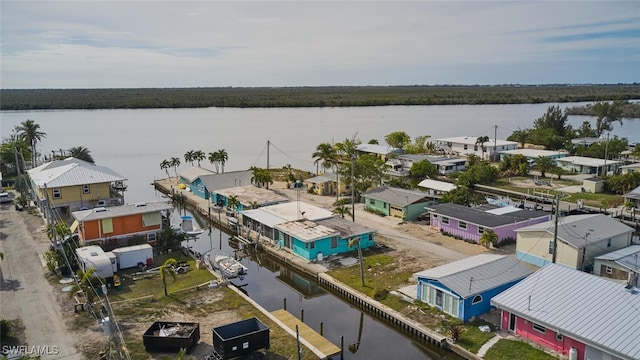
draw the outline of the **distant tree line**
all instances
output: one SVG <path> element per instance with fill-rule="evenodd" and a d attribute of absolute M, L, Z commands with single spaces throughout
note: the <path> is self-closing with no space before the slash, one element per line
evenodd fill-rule
<path fill-rule="evenodd" d="M 530 85 L 466 86 L 455 85 L 419 86 L 312 87 L 248 88 L 152 88 L 130 89 L 4 89 L 0 90 L 1 103 L 0 110 L 74 109 L 165 108 L 229 107 L 245 108 L 250 107 L 331 107 L 356 106 L 492 104 L 554 103 L 640 99 L 640 84 L 588 85 Z"/>

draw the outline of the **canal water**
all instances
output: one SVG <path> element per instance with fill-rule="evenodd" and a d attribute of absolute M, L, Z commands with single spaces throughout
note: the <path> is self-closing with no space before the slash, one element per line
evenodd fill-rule
<path fill-rule="evenodd" d="M 187 212 L 181 214 L 192 215 L 200 228 L 205 230 L 195 240 L 185 241 L 182 245 L 194 253 L 205 254 L 212 250 L 214 254 L 220 252 L 234 256 L 248 268 L 248 275 L 241 279 L 235 278 L 230 281 L 268 311 L 283 309 L 285 300 L 287 310 L 298 318 L 304 317 L 304 322 L 319 333 L 322 325 L 323 336 L 340 347 L 341 336 L 344 337 L 344 359 L 461 359 L 456 354 L 433 346 L 418 344 L 404 335 L 389 327 L 341 299 L 327 292 L 310 279 L 285 267 L 263 253 L 255 253 L 250 246 L 246 246 L 233 240 L 229 234 L 214 227 L 209 230 L 207 224 L 196 214 Z M 172 222 L 178 224 L 180 220 L 179 211 L 174 211 Z"/>

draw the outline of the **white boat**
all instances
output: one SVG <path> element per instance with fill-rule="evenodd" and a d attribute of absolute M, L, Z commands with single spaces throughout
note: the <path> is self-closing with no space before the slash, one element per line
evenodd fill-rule
<path fill-rule="evenodd" d="M 244 276 L 248 274 L 248 268 L 238 261 L 229 255 L 220 253 L 215 255 L 212 260 L 209 255 L 209 261 L 212 267 L 220 271 L 222 275 L 228 278 L 233 278 L 241 276 Z"/>
<path fill-rule="evenodd" d="M 179 233 L 184 233 L 186 236 L 191 238 L 196 237 L 204 232 L 204 231 L 193 224 L 193 216 L 182 216 L 182 221 L 180 225 L 173 225 L 170 227 Z"/>

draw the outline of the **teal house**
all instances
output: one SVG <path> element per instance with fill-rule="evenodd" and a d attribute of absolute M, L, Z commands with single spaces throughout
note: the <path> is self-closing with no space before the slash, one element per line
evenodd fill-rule
<path fill-rule="evenodd" d="M 362 194 L 365 209 L 379 212 L 387 216 L 393 216 L 405 220 L 413 220 L 421 214 L 425 212 L 425 207 L 434 203 L 430 198 L 429 194 L 422 192 L 384 186 L 381 186 L 370 190 Z"/>
<path fill-rule="evenodd" d="M 252 175 L 252 171 L 247 170 L 243 171 L 236 171 L 224 173 L 203 173 L 191 180 L 188 186 L 193 194 L 204 199 L 211 199 L 212 203 L 216 203 L 216 199 L 212 198 L 215 191 L 217 190 L 241 186 L 251 184 L 250 179 Z"/>
<path fill-rule="evenodd" d="M 333 218 L 316 221 L 305 220 L 293 221 L 276 225 L 275 228 L 279 245 L 290 250 L 295 254 L 307 260 L 316 260 L 321 261 L 324 257 L 356 250 L 358 242 L 354 242 L 352 247 L 348 246 L 351 240 L 357 240 L 362 249 L 368 248 L 374 246 L 374 240 L 375 230 L 358 224 L 339 217 L 331 217 Z"/>
<path fill-rule="evenodd" d="M 202 176 L 213 174 L 215 173 L 210 170 L 195 166 L 193 166 L 179 172 L 179 182 L 185 185 L 192 193 L 197 194 L 204 193 L 205 189 L 202 183 L 199 179 Z"/>

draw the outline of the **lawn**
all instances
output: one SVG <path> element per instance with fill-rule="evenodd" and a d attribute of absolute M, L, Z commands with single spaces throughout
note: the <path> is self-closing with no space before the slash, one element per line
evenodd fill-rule
<path fill-rule="evenodd" d="M 489 323 L 481 319 L 475 319 L 474 321 L 467 323 L 463 325 L 464 330 L 461 334 L 457 344 L 470 351 L 474 353 L 477 353 L 481 346 L 495 336 L 495 327 Z M 486 325 L 490 326 L 492 331 L 487 333 L 480 331 L 479 326 L 483 326 L 481 325 Z"/>
<path fill-rule="evenodd" d="M 488 350 L 484 357 L 487 360 L 509 360 L 516 359 L 539 360 L 546 360 L 557 359 L 557 358 L 522 341 L 501 339 Z"/>

